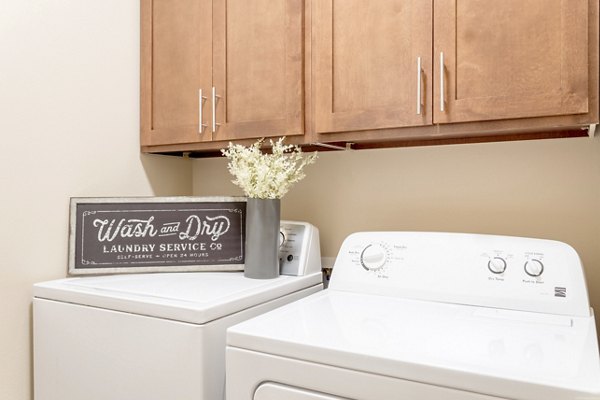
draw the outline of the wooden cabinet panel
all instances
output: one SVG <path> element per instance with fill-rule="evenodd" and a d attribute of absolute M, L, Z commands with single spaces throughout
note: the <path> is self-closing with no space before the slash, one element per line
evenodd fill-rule
<path fill-rule="evenodd" d="M 213 140 L 228 140 L 248 138 L 303 134 L 303 75 L 304 61 L 303 0 L 274 1 L 270 0 L 219 0 L 214 3 L 213 83 L 219 96 L 216 103 L 216 120 L 218 124 Z"/>
<path fill-rule="evenodd" d="M 588 0 L 506 0 L 498 1 L 476 0 L 435 0 L 435 36 L 434 67 L 436 83 L 434 87 L 434 123 L 446 123 L 588 113 Z M 442 52 L 444 56 L 443 73 L 440 61 Z M 444 110 L 440 107 L 444 98 Z"/>
<path fill-rule="evenodd" d="M 431 124 L 431 99 L 426 94 L 431 91 L 432 3 L 425 0 L 397 0 L 381 1 L 359 0 L 324 0 L 313 3 L 314 11 L 313 29 L 314 39 L 314 64 L 313 81 L 316 86 L 315 95 L 316 107 L 316 132 L 336 132 Z M 418 79 L 421 79 L 422 106 L 421 115 L 417 114 Z M 422 71 L 418 77 L 417 58 L 421 58 Z"/>
<path fill-rule="evenodd" d="M 200 133 L 199 110 L 199 89 L 206 90 L 211 88 L 212 61 L 212 0 L 144 0 L 141 7 L 142 15 L 142 105 L 142 143 L 148 145 L 171 144 L 211 140 L 210 129 Z M 208 121 L 208 106 L 204 101 L 204 122 Z"/>
<path fill-rule="evenodd" d="M 294 144 L 356 142 L 375 147 L 398 142 L 474 138 L 489 135 L 497 137 L 525 132 L 572 131 L 598 121 L 598 0 L 217 0 L 142 0 L 142 88 L 141 123 L 143 152 L 215 151 L 231 140 L 247 144 L 256 138 L 287 135 Z M 199 134 L 199 111 L 207 128 Z M 208 99 L 199 103 L 199 88 Z M 218 96 L 213 103 L 212 88 Z"/>
<path fill-rule="evenodd" d="M 267 0 L 142 0 L 142 97 L 141 114 L 142 146 L 153 146 L 304 134 L 303 116 L 304 20 L 304 0 L 271 1 Z M 206 99 L 200 102 L 200 89 Z M 201 123 L 206 124 L 206 128 L 200 129 Z M 212 96 L 213 87 L 217 97 Z"/>

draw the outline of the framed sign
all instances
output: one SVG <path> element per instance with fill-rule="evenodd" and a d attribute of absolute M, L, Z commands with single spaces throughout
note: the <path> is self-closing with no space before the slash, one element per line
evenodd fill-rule
<path fill-rule="evenodd" d="M 227 271 L 242 270 L 244 266 L 246 199 L 241 197 L 153 197 L 149 198 L 71 198 L 70 209 L 69 254 L 69 274 L 76 275 L 111 273 L 184 271 Z"/>

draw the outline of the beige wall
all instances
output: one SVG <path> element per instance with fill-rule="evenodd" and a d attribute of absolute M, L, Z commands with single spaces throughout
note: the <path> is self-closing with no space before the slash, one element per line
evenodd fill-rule
<path fill-rule="evenodd" d="M 66 276 L 67 263 L 68 205 L 70 196 L 108 196 L 189 194 L 191 175 L 189 161 L 158 156 L 140 156 L 138 148 L 139 114 L 139 2 L 135 0 L 26 0 L 1 0 L 0 5 L 0 337 L 0 399 L 21 400 L 31 399 L 31 287 L 32 283 Z"/>
<path fill-rule="evenodd" d="M 187 195 L 192 177 L 194 195 L 237 194 L 222 159 L 196 160 L 192 162 L 157 156 L 140 156 L 138 151 L 139 73 L 139 2 L 135 0 L 2 0 L 0 7 L 0 216 L 0 399 L 21 400 L 31 399 L 31 284 L 65 276 L 68 232 L 68 201 L 70 196 Z M 296 186 L 282 202 L 283 218 L 311 221 L 321 229 L 323 255 L 334 257 L 344 237 L 353 231 L 383 229 L 479 232 L 551 238 L 566 241 L 578 249 L 586 266 L 593 304 L 600 310 L 600 138 L 414 148 L 349 152 L 323 153 L 317 164 L 309 168 L 307 179 Z"/>
<path fill-rule="evenodd" d="M 308 168 L 306 179 L 298 184 L 282 201 L 282 218 L 310 221 L 320 229 L 323 256 L 335 256 L 344 238 L 352 232 L 363 230 L 402 230 L 470 232 L 547 238 L 567 242 L 578 251 L 585 265 L 591 300 L 596 310 L 600 310 L 600 136 L 593 139 L 586 138 L 445 146 L 321 153 L 316 164 Z M 194 161 L 194 195 L 240 194 L 239 190 L 231 184 L 224 159 L 202 159 Z"/>

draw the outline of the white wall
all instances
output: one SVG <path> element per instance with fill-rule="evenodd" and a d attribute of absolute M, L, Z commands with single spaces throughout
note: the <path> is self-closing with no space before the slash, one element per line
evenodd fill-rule
<path fill-rule="evenodd" d="M 189 195 L 191 172 L 189 161 L 159 156 L 140 156 L 138 139 L 139 125 L 139 0 L 0 0 L 0 325 L 0 399 L 21 400 L 31 399 L 31 287 L 32 283 L 66 276 L 67 263 L 68 213 L 69 196 Z"/>
<path fill-rule="evenodd" d="M 600 136 L 593 139 L 584 138 L 460 145 L 322 153 L 316 164 L 307 168 L 307 178 L 292 189 L 282 201 L 282 218 L 309 221 L 320 229 L 322 256 L 335 257 L 344 238 L 352 232 L 364 230 L 401 230 L 471 232 L 545 238 L 568 242 L 578 251 L 585 265 L 591 300 L 598 314 L 600 307 Z M 194 195 L 232 195 L 242 193 L 232 184 L 224 159 L 194 159 Z"/>

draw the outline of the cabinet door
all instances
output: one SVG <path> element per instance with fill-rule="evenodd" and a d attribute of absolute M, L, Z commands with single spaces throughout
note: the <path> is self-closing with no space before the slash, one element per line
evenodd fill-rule
<path fill-rule="evenodd" d="M 225 140 L 303 134 L 303 22 L 304 2 L 300 0 L 214 0 L 213 82 L 216 92 L 215 110 L 216 114 L 214 140 Z"/>
<path fill-rule="evenodd" d="M 204 101 L 201 105 L 200 92 L 201 88 L 205 97 L 210 95 L 212 76 L 212 0 L 142 0 L 141 7 L 142 32 L 141 87 L 141 111 L 142 145 L 152 145 L 186 143 L 211 140 L 210 129 L 200 129 L 200 107 L 203 106 L 204 122 L 208 127 L 210 102 Z"/>
<path fill-rule="evenodd" d="M 315 85 L 315 126 L 318 133 L 414 126 L 432 124 L 431 97 L 425 94 L 431 93 L 432 2 L 428 0 L 390 0 L 384 1 L 362 0 L 322 0 L 314 3 L 314 61 L 313 81 Z M 417 70 L 419 57 L 422 70 Z"/>
<path fill-rule="evenodd" d="M 436 82 L 434 89 L 434 123 L 474 121 L 587 113 L 588 106 L 588 0 L 435 0 L 434 27 L 435 36 L 434 67 Z"/>

